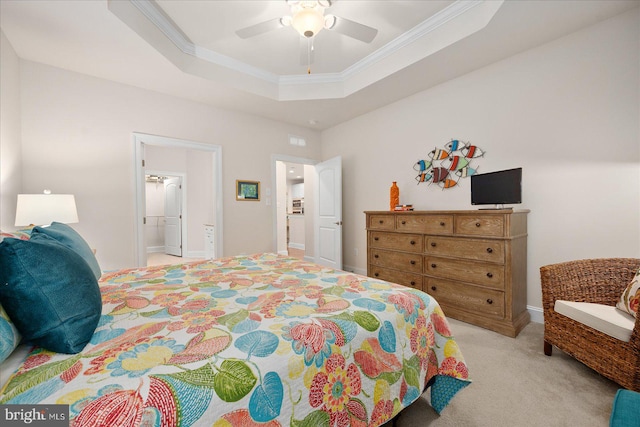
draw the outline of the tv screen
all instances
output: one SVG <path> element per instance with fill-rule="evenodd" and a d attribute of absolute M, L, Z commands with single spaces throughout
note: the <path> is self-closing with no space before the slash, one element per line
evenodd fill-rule
<path fill-rule="evenodd" d="M 521 190 L 522 168 L 511 169 L 488 173 L 471 175 L 471 201 L 472 205 L 496 205 L 497 208 L 505 204 L 518 204 L 522 202 Z"/>

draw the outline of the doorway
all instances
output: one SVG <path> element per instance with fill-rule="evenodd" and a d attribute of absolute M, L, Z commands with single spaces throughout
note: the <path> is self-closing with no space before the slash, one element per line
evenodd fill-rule
<path fill-rule="evenodd" d="M 272 181 L 275 187 L 273 231 L 274 235 L 273 240 L 276 251 L 281 254 L 288 254 L 287 229 L 287 175 L 290 169 L 285 168 L 287 164 L 293 164 L 304 165 L 304 259 L 337 269 L 342 269 L 342 195 L 341 158 L 337 157 L 320 163 L 314 160 L 283 155 L 272 155 Z M 270 188 L 267 192 L 269 196 Z"/>
<path fill-rule="evenodd" d="M 186 205 L 187 200 L 185 196 L 188 192 L 186 177 L 184 173 L 147 170 L 145 176 L 145 205 L 146 211 L 145 232 L 145 244 L 147 255 L 147 265 L 154 265 L 161 261 L 176 261 L 163 255 L 178 257 L 183 257 L 183 244 L 187 246 L 183 239 L 183 232 L 188 222 Z"/>
<path fill-rule="evenodd" d="M 202 192 L 194 197 L 187 197 L 185 192 L 181 200 L 181 212 L 177 215 L 182 215 L 181 229 L 182 255 L 189 258 L 205 258 L 206 225 L 215 227 L 215 236 L 214 243 L 216 256 L 223 257 L 222 178 L 222 169 L 221 146 L 194 142 L 153 135 L 134 133 L 133 137 L 135 149 L 134 157 L 136 182 L 135 195 L 135 225 L 136 245 L 135 249 L 137 266 L 142 267 L 147 265 L 147 253 L 146 236 L 147 232 L 146 184 L 147 167 L 153 168 L 152 164 L 160 164 L 147 159 L 158 147 L 173 150 L 174 155 L 169 158 L 185 157 L 184 168 L 179 172 L 165 172 L 173 168 L 162 168 L 166 175 L 182 176 L 183 190 L 188 176 L 191 190 L 198 190 Z M 195 167 L 200 166 L 197 177 L 193 179 L 187 170 Z M 196 205 L 187 207 L 187 199 Z M 193 182 L 207 184 L 193 186 Z M 186 211 L 188 207 L 191 215 Z"/>

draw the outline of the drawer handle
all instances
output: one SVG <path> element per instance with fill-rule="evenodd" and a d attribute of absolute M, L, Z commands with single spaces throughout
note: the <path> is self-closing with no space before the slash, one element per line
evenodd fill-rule
<path fill-rule="evenodd" d="M 415 245 L 416 242 L 413 240 L 411 240 L 410 243 L 411 245 Z"/>
<path fill-rule="evenodd" d="M 377 241 L 380 239 L 378 237 L 374 237 L 374 240 Z"/>
<path fill-rule="evenodd" d="M 431 266 L 432 268 L 436 268 L 436 264 L 434 263 L 432 263 Z"/>
<path fill-rule="evenodd" d="M 404 221 L 401 221 L 401 224 L 404 225 L 406 224 L 406 221 L 402 220 Z"/>
<path fill-rule="evenodd" d="M 488 248 L 486 249 L 487 253 L 492 253 L 493 251 L 493 249 L 492 248 Z"/>
<path fill-rule="evenodd" d="M 436 286 L 432 286 L 431 289 L 432 291 L 436 291 L 437 290 Z"/>
<path fill-rule="evenodd" d="M 374 273 L 374 276 L 377 277 L 379 276 L 379 273 L 375 272 L 377 273 Z"/>
<path fill-rule="evenodd" d="M 379 220 L 379 223 L 382 224 L 385 222 L 383 220 Z"/>
<path fill-rule="evenodd" d="M 432 246 L 430 247 L 436 247 L 436 243 L 434 242 L 433 241 L 430 245 Z"/>
<path fill-rule="evenodd" d="M 411 286 L 415 286 L 416 282 L 415 284 L 415 281 L 412 281 L 410 282 Z"/>
<path fill-rule="evenodd" d="M 411 260 L 410 262 L 413 266 L 414 264 L 415 266 L 416 262 L 415 260 Z"/>
<path fill-rule="evenodd" d="M 492 278 L 493 276 L 494 275 L 490 272 L 489 272 L 485 275 L 489 278 Z"/>
<path fill-rule="evenodd" d="M 493 302 L 493 300 L 489 298 L 488 300 L 487 298 L 487 303 L 490 304 L 494 303 Z"/>
<path fill-rule="evenodd" d="M 374 258 L 379 258 L 379 256 L 380 255 L 376 254 L 375 253 Z"/>
<path fill-rule="evenodd" d="M 476 227 L 480 227 L 481 225 L 482 224 L 478 222 L 476 223 L 475 224 Z"/>
<path fill-rule="evenodd" d="M 440 222 L 440 226 L 445 226 L 445 222 Z"/>

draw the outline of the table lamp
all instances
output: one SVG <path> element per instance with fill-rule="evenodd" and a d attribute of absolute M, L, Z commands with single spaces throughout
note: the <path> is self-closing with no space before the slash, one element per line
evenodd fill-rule
<path fill-rule="evenodd" d="M 19 194 L 17 200 L 15 226 L 27 226 L 48 225 L 54 221 L 62 223 L 79 223 L 74 195 L 70 194 L 51 194 L 50 190 L 45 190 L 43 194 Z"/>

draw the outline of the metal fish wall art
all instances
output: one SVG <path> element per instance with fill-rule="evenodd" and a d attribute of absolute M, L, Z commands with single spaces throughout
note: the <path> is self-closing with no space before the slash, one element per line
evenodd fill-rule
<path fill-rule="evenodd" d="M 442 188 L 443 190 L 455 187 L 461 179 L 469 177 L 477 173 L 478 167 L 472 164 L 479 158 L 484 156 L 485 152 L 480 148 L 468 142 L 461 141 L 457 139 L 453 139 L 441 148 L 436 147 L 428 153 L 426 159 L 419 160 L 413 165 L 413 169 L 419 173 L 415 178 L 418 184 L 422 183 L 435 184 Z"/>

